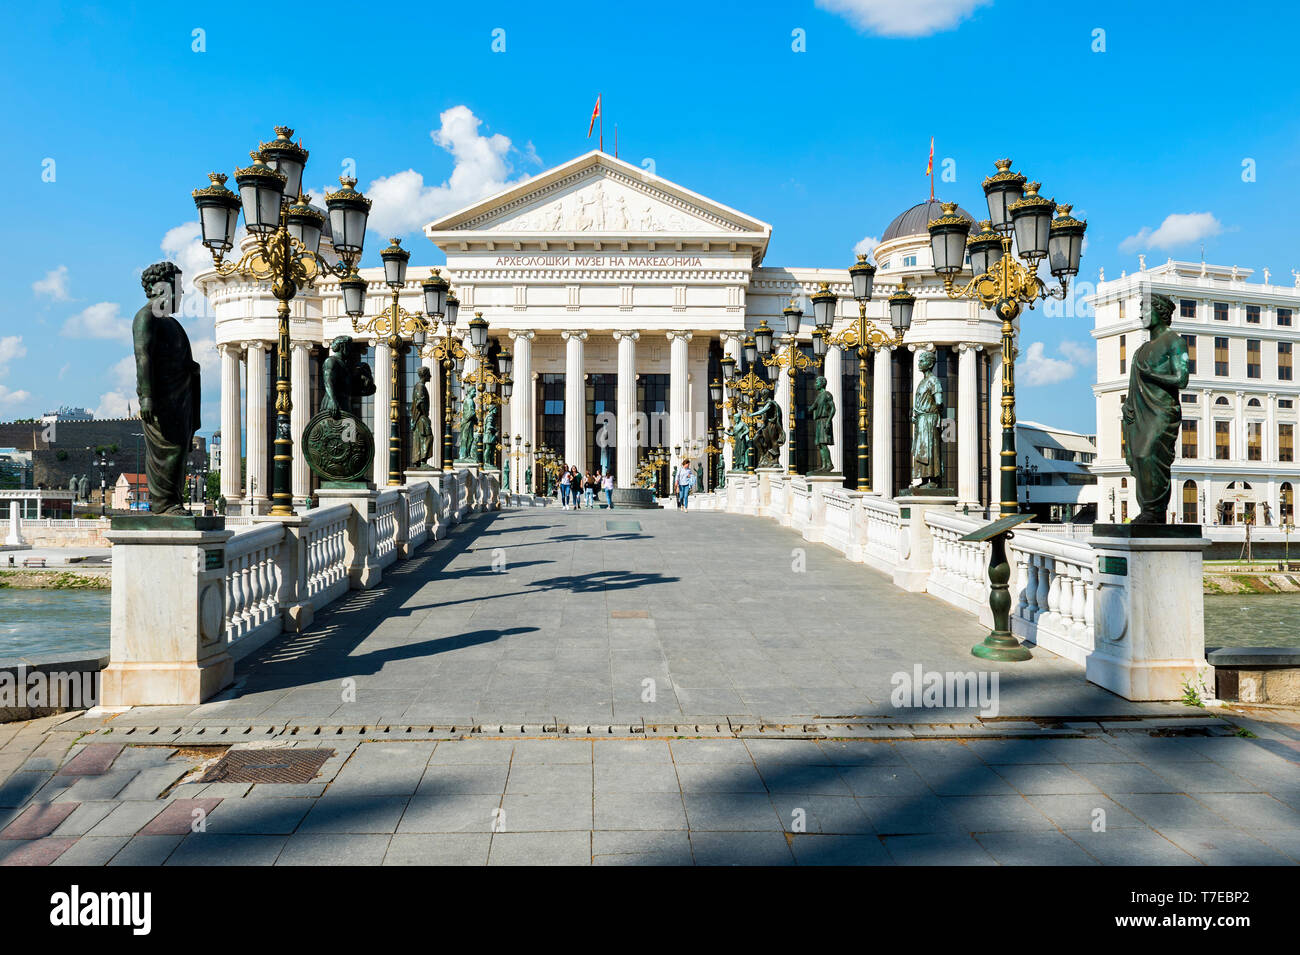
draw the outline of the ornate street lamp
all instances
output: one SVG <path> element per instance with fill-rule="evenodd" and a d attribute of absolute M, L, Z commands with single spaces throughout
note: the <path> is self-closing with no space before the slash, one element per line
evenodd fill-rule
<path fill-rule="evenodd" d="M 487 353 L 489 323 L 479 311 L 470 322 L 470 343 L 475 353 L 476 363 L 475 370 L 464 375 L 462 381 L 475 387 L 476 395 L 475 406 L 480 418 L 476 435 L 476 458 L 481 465 L 488 466 L 491 449 L 485 446 L 486 438 L 486 408 L 494 406 L 499 408 L 507 396 L 498 392 L 498 386 L 502 386 L 503 393 L 505 381 L 509 379 L 507 367 L 513 364 L 509 353 L 503 353 L 506 365 L 500 367 L 500 374 L 489 367 Z"/>
<path fill-rule="evenodd" d="M 435 359 L 442 366 L 444 382 L 443 423 L 443 471 L 450 471 L 455 457 L 453 431 L 454 412 L 451 385 L 453 372 L 459 380 L 467 352 L 452 333 L 457 321 L 459 302 L 454 292 L 448 287 L 441 291 L 434 280 L 446 281 L 435 274 L 436 275 L 422 284 L 427 308 L 430 303 L 430 295 L 441 296 L 445 312 L 443 319 L 446 329 L 445 334 L 437 344 L 421 351 L 422 357 Z"/>
<path fill-rule="evenodd" d="M 226 176 L 210 172 L 210 184 L 191 193 L 199 214 L 203 245 L 210 249 L 216 273 L 269 283 L 277 302 L 276 415 L 271 515 L 292 517 L 292 457 L 289 304 L 299 289 L 310 287 L 322 276 L 339 275 L 348 314 L 359 314 L 365 285 L 354 269 L 362 251 L 370 200 L 353 189 L 355 179 L 341 178 L 342 190 L 326 195 L 335 252 L 340 258 L 332 263 L 319 245 L 325 219 L 302 197 L 301 182 L 309 151 L 292 141 L 293 129 L 278 125 L 275 139 L 251 153 L 252 164 L 234 172 L 239 196 L 225 187 Z M 223 256 L 234 247 L 237 215 L 242 207 L 246 228 L 255 243 L 238 261 L 226 263 Z"/>
<path fill-rule="evenodd" d="M 400 239 L 394 237 L 380 254 L 385 269 L 385 281 L 391 292 L 390 306 L 377 315 L 367 318 L 352 316 L 353 331 L 372 335 L 376 341 L 382 341 L 388 346 L 390 355 L 390 391 L 389 414 L 390 421 L 388 486 L 400 486 L 403 482 L 400 425 L 404 398 L 400 372 L 400 361 L 407 348 L 406 337 L 419 350 L 426 339 L 428 332 L 435 329 L 441 317 L 440 313 L 409 312 L 399 305 L 399 295 L 405 285 L 410 252 L 400 246 Z M 431 276 L 422 283 L 422 287 L 431 283 L 446 285 L 436 269 L 431 269 Z M 440 302 L 435 294 L 431 303 L 437 306 Z M 428 304 L 431 298 L 426 290 L 425 300 Z"/>
<path fill-rule="evenodd" d="M 1000 520 L 965 538 L 989 542 L 991 546 L 989 573 L 993 628 L 984 642 L 972 648 L 972 654 L 985 659 L 1012 661 L 1030 659 L 1030 653 L 1010 631 L 1009 563 L 1006 554 L 1006 541 L 1013 526 L 1028 516 L 1018 515 L 1014 385 L 1015 323 L 1024 304 L 1032 308 L 1040 298 L 1066 298 L 1069 276 L 1077 274 L 1086 222 L 1070 217 L 1070 206 L 1060 206 L 1039 195 L 1040 183 L 1026 182 L 1023 174 L 1011 170 L 1011 159 L 996 161 L 997 172 L 982 183 L 991 216 L 976 235 L 966 239 L 975 276 L 963 286 L 956 286 L 952 251 L 963 227 L 969 231 L 970 221 L 956 214 L 956 204 L 942 203 L 942 215 L 928 224 L 936 267 L 949 298 L 973 300 L 996 313 L 1002 324 L 1002 445 L 1000 453 Z M 1060 285 L 1050 291 L 1036 273 L 1042 259 L 1049 258 L 1049 269 Z M 993 244 L 995 232 L 1001 245 L 1001 255 Z M 1013 233 L 1015 249 L 1024 266 L 1012 255 Z M 1054 207 L 1059 214 L 1055 223 L 1051 217 Z"/>

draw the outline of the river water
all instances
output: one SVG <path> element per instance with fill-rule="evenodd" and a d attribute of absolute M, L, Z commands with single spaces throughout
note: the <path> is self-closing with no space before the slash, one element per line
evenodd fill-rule
<path fill-rule="evenodd" d="M 31 590 L 0 588 L 0 658 L 45 654 L 108 653 L 110 633 L 110 592 L 106 590 Z"/>
<path fill-rule="evenodd" d="M 107 652 L 109 645 L 110 591 L 26 590 L 0 588 L 0 658 L 49 653 Z M 1300 593 L 1290 594 L 1211 595 L 1204 597 L 1206 646 L 1300 646 Z"/>
<path fill-rule="evenodd" d="M 1205 595 L 1205 641 L 1207 646 L 1267 646 L 1300 647 L 1300 593 L 1281 594 Z"/>

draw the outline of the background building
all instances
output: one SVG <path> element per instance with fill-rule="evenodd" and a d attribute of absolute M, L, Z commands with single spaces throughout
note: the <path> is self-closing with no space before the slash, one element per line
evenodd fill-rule
<path fill-rule="evenodd" d="M 1096 476 L 1089 469 L 1096 456 L 1096 437 L 1028 421 L 1019 421 L 1017 425 L 1018 497 L 1023 511 L 1034 513 L 1038 520 L 1046 522 L 1091 523 L 1097 519 L 1098 488 Z"/>
<path fill-rule="evenodd" d="M 793 297 L 806 314 L 799 346 L 811 354 L 812 296 L 823 281 L 839 296 L 836 332 L 857 319 L 847 268 L 794 268 L 765 265 L 771 226 L 601 152 L 591 152 L 427 225 L 426 237 L 446 255 L 445 271 L 461 303 L 459 335 L 477 310 L 490 322 L 490 356 L 506 348 L 514 355 L 514 396 L 499 418 L 501 435 L 549 447 L 580 468 L 610 467 L 621 485 L 631 484 L 642 456 L 653 445 L 697 456 L 709 433 L 727 423 L 707 392 L 725 354 L 740 358 L 742 339 L 764 320 L 780 333 L 783 309 Z M 919 352 L 933 350 L 944 389 L 943 478 L 965 505 L 987 505 L 994 469 L 990 449 L 1000 446 L 997 402 L 988 399 L 1000 390 L 1001 324 L 974 302 L 949 300 L 932 268 L 927 222 L 939 213 L 938 203 L 922 203 L 906 209 L 888 225 L 874 254 L 880 266 L 868 315 L 888 329 L 887 298 L 904 278 L 916 300 L 913 323 L 902 347 L 882 350 L 868 360 L 872 490 L 891 496 L 910 484 L 911 402 Z M 222 356 L 222 444 L 245 449 L 248 464 L 241 479 L 238 454 L 222 454 L 222 492 L 232 510 L 264 510 L 269 503 L 274 406 L 275 301 L 266 285 L 207 272 L 195 280 L 215 310 L 215 339 Z M 291 303 L 292 430 L 296 441 L 320 400 L 320 366 L 335 335 L 355 335 L 334 280 L 297 296 Z M 822 369 L 839 410 L 833 456 L 849 487 L 857 486 L 857 365 L 832 348 Z M 818 372 L 779 376 L 776 398 L 787 414 L 793 402 L 800 424 L 785 452 L 802 472 L 813 453 L 811 431 L 803 422 Z M 379 390 L 360 404 L 381 449 L 386 445 L 391 384 L 388 345 L 371 342 L 366 351 Z M 429 389 L 439 465 L 445 396 L 460 389 L 435 362 L 406 353 L 397 381 L 406 407 L 417 364 L 428 364 L 434 377 Z M 416 251 L 401 300 L 409 312 L 421 309 L 419 282 L 429 274 Z M 390 304 L 380 268 L 361 270 L 370 285 L 366 313 L 373 316 Z M 297 501 L 310 495 L 315 482 L 300 454 L 294 454 L 292 490 Z M 600 416 L 608 411 L 616 418 L 612 446 L 602 446 Z M 376 454 L 374 481 L 387 481 L 387 455 Z M 637 440 L 634 421 L 649 421 L 651 433 Z M 523 467 L 514 467 L 510 485 L 523 489 Z"/>
<path fill-rule="evenodd" d="M 1128 387 L 1128 360 L 1148 337 L 1141 320 L 1143 298 L 1154 292 L 1167 295 L 1175 301 L 1172 327 L 1186 339 L 1193 371 L 1182 399 L 1182 434 L 1173 468 L 1174 492 L 1169 504 L 1169 521 L 1225 525 L 1250 520 L 1260 527 L 1294 521 L 1294 496 L 1300 473 L 1294 454 L 1300 384 L 1294 377 L 1293 364 L 1300 308 L 1300 274 L 1294 286 L 1273 285 L 1267 269 L 1261 282 L 1248 282 L 1253 270 L 1171 260 L 1151 269 L 1141 259 L 1138 272 L 1098 284 L 1096 294 L 1085 299 L 1094 306 L 1098 364 L 1096 395 L 1098 428 L 1095 473 L 1099 479 L 1101 520 L 1125 521 L 1139 511 L 1123 457 L 1119 413 Z"/>

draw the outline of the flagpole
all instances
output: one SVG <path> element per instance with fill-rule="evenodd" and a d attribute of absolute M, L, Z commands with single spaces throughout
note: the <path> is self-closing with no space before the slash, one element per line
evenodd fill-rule
<path fill-rule="evenodd" d="M 603 103 L 599 118 L 600 120 L 599 149 L 603 154 Z"/>

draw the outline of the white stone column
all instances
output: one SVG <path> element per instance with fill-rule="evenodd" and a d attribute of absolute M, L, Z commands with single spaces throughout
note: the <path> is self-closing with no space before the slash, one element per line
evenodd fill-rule
<path fill-rule="evenodd" d="M 670 419 L 669 454 L 672 454 L 672 448 L 684 445 L 687 439 L 688 433 L 689 398 L 688 394 L 689 380 L 689 367 L 688 344 L 693 336 L 689 330 L 676 330 L 666 332 L 670 345 Z M 674 457 L 671 467 L 676 468 L 680 461 Z"/>
<path fill-rule="evenodd" d="M 439 378 L 441 371 L 438 361 L 431 357 L 421 357 L 421 365 L 430 370 L 430 381 L 426 389 L 429 395 L 429 414 L 434 443 L 433 451 L 428 466 L 438 468 L 443 467 L 443 436 L 444 432 L 443 409 L 443 386 Z"/>
<path fill-rule="evenodd" d="M 293 342 L 291 348 L 291 410 L 290 415 L 291 435 L 293 443 L 291 492 L 295 503 L 300 503 L 310 496 L 311 490 L 310 471 L 302 447 L 302 436 L 306 424 L 314 412 L 310 405 L 309 350 L 310 342 Z"/>
<path fill-rule="evenodd" d="M 374 360 L 375 366 L 372 370 L 376 388 L 373 398 L 373 414 L 371 426 L 375 448 L 373 467 L 373 482 L 382 488 L 387 485 L 389 474 L 390 407 L 392 395 L 391 368 L 391 350 L 387 344 L 376 341 L 374 345 Z"/>
<path fill-rule="evenodd" d="M 247 429 L 247 485 L 245 489 L 251 510 L 260 512 L 269 494 L 267 474 L 267 373 L 265 357 L 266 344 L 260 341 L 245 342 L 246 355 Z"/>
<path fill-rule="evenodd" d="M 779 458 L 783 474 L 788 474 L 794 447 L 793 436 L 790 432 L 790 413 L 793 397 L 792 393 L 791 380 L 786 368 L 777 366 L 773 370 L 776 375 L 774 398 L 781 410 L 783 428 L 785 432 L 785 440 Z M 778 343 L 773 344 L 773 354 L 777 353 Z"/>
<path fill-rule="evenodd" d="M 832 442 L 830 452 L 833 468 L 837 472 L 843 472 L 843 455 L 845 444 L 842 428 L 843 396 L 842 351 L 839 347 L 832 347 L 827 350 L 822 373 L 827 382 L 827 389 L 834 401 L 835 413 L 832 422 Z"/>
<path fill-rule="evenodd" d="M 889 498 L 893 495 L 892 428 L 892 378 L 893 348 L 885 347 L 875 352 L 873 378 L 873 403 L 871 424 L 872 456 L 872 491 Z"/>
<path fill-rule="evenodd" d="M 531 348 L 535 333 L 530 330 L 516 330 L 509 333 L 514 343 L 513 350 L 514 358 L 512 376 L 515 382 L 512 400 L 513 430 L 522 439 L 522 443 L 532 444 L 535 417 L 534 408 L 534 386 L 531 356 Z M 527 457 L 514 458 L 511 469 L 511 480 L 516 493 L 526 493 L 524 474 L 529 465 Z"/>
<path fill-rule="evenodd" d="M 738 375 L 743 356 L 743 334 L 736 332 L 731 333 L 723 333 L 722 338 L 723 349 L 725 354 L 735 360 Z M 734 444 L 723 441 L 727 472 L 735 469 L 734 454 Z M 725 403 L 722 418 L 722 427 L 727 430 L 732 429 L 732 415 L 726 410 Z"/>
<path fill-rule="evenodd" d="M 615 474 L 618 486 L 624 488 L 632 486 L 635 477 L 638 455 L 638 441 L 645 438 L 637 424 L 636 346 L 640 333 L 635 330 L 621 330 L 613 333 L 618 344 L 617 363 L 617 424 Z"/>
<path fill-rule="evenodd" d="M 225 343 L 219 346 L 222 361 L 221 400 L 222 455 L 220 484 L 221 494 L 228 502 L 233 502 L 242 497 L 241 474 L 242 435 L 240 394 L 241 388 L 240 364 L 242 349 L 238 343 Z"/>
<path fill-rule="evenodd" d="M 565 462 L 573 465 L 581 472 L 586 472 L 586 412 L 584 366 L 584 344 L 589 334 L 584 330 L 566 330 L 561 333 L 566 343 L 565 402 L 565 427 L 566 443 L 564 451 Z"/>
<path fill-rule="evenodd" d="M 957 479 L 958 507 L 965 505 L 975 509 L 979 502 L 978 381 L 977 346 L 967 343 L 963 343 L 957 346 L 959 354 L 958 367 L 958 474 Z"/>
<path fill-rule="evenodd" d="M 1000 345 L 989 347 L 989 400 L 988 404 L 990 445 L 990 474 L 989 505 L 994 515 L 1000 513 L 1001 480 L 1000 475 L 1002 431 L 1001 425 L 1002 369 L 1002 350 Z M 1108 506 L 1109 502 L 1099 502 L 1098 509 L 1100 515 L 1102 506 Z"/>

